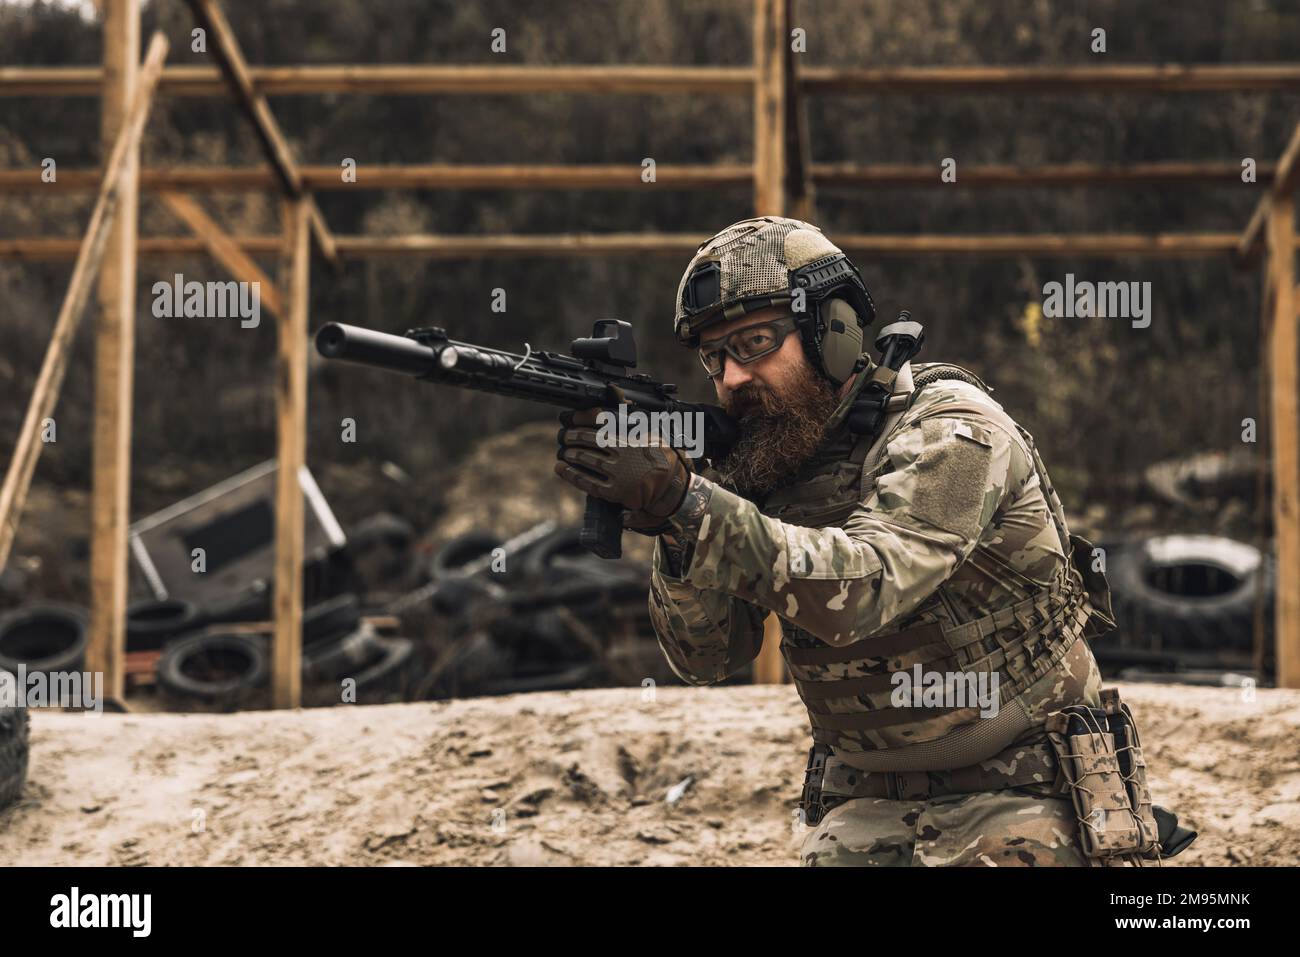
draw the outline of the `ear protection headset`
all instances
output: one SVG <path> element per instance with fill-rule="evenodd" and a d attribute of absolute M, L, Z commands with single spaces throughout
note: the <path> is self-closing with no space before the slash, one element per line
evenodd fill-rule
<path fill-rule="evenodd" d="M 875 319 L 874 305 L 857 269 L 842 252 L 791 271 L 791 307 L 798 321 L 805 352 L 816 369 L 834 385 L 839 386 L 851 376 L 863 351 L 865 331 Z"/>

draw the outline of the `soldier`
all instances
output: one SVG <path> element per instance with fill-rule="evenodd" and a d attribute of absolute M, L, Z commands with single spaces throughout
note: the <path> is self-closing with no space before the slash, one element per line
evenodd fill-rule
<path fill-rule="evenodd" d="M 556 472 L 581 490 L 624 505 L 628 527 L 657 537 L 649 606 L 659 643 L 677 675 L 692 685 L 715 684 L 749 664 L 760 651 L 766 615 L 775 611 L 783 625 L 782 654 L 808 711 L 814 743 L 801 807 L 810 826 L 800 858 L 807 865 L 1016 866 L 1089 864 L 1044 726 L 1048 714 L 1071 705 L 1100 706 L 1100 674 L 1085 639 L 1113 627 L 1103 576 L 1090 571 L 1091 547 L 1069 534 L 1061 507 L 1028 434 L 993 400 L 978 377 L 953 365 L 902 363 L 896 373 L 866 356 L 862 341 L 875 311 L 859 272 L 818 227 L 795 219 L 764 217 L 732 224 L 699 248 L 677 291 L 675 331 L 680 343 L 696 348 L 721 404 L 739 422 L 740 438 L 726 456 L 699 473 L 680 451 L 657 445 L 606 448 L 596 441 L 595 412 L 565 414 Z M 857 415 L 874 384 L 883 406 L 875 416 Z"/>

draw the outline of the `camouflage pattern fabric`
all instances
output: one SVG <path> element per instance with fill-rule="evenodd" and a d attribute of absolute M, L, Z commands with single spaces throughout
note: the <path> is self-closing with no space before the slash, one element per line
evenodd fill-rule
<path fill-rule="evenodd" d="M 1080 847 L 1074 811 L 1068 798 L 1044 795 L 1042 787 L 1030 786 L 999 791 L 947 796 L 921 801 L 902 801 L 874 798 L 851 799 L 829 811 L 802 843 L 801 862 L 804 866 L 865 866 L 976 867 L 1091 866 Z"/>
<path fill-rule="evenodd" d="M 753 660 L 761 645 L 763 619 L 769 609 L 782 617 L 787 647 L 824 647 L 860 643 L 863 657 L 857 661 L 812 666 L 796 678 L 850 678 L 907 668 L 921 660 L 915 653 L 872 652 L 870 636 L 933 623 L 945 628 L 1034 602 L 1054 585 L 1063 586 L 1074 576 L 1025 441 L 1001 407 L 976 386 L 957 381 L 940 381 L 925 388 L 888 437 L 878 463 L 868 462 L 840 524 L 818 527 L 780 520 L 780 508 L 764 508 L 715 485 L 685 575 L 673 578 L 657 553 L 651 583 L 650 611 L 660 643 L 675 671 L 689 684 L 714 684 Z M 1067 648 L 1058 644 L 1045 658 L 1014 654 L 1011 666 L 1024 672 L 1019 691 L 1057 667 Z M 989 669 L 988 655 L 1008 637 L 1000 634 L 968 646 L 952 658 L 953 668 Z M 837 746 L 871 750 L 920 740 L 899 730 L 892 741 L 860 735 L 841 736 Z M 833 711 L 871 707 L 860 698 L 828 705 Z M 936 734 L 942 734 L 955 719 L 934 717 Z M 789 501 L 788 488 L 769 498 Z M 1007 624 L 1024 630 L 1014 617 Z"/>
<path fill-rule="evenodd" d="M 983 537 L 1016 569 L 1046 585 L 1066 560 L 1020 436 L 997 404 L 972 385 L 944 381 L 926 388 L 892 433 L 880 462 L 866 478 L 867 491 L 842 527 L 800 527 L 765 516 L 760 507 L 719 486 L 713 489 L 709 509 L 698 530 L 693 557 L 684 579 L 672 580 L 658 559 L 652 582 L 652 611 L 664 627 L 658 632 L 689 665 L 699 654 L 714 662 L 731 639 L 744 643 L 746 622 L 761 623 L 762 614 L 747 613 L 737 601 L 771 610 L 827 644 L 841 645 L 865 638 L 917 609 L 945 583 L 979 617 L 1011 593 L 974 571 L 954 579 L 955 573 Z M 944 405 L 983 406 L 984 415 L 944 415 Z M 694 675 L 697 684 L 723 678 L 706 667 Z"/>
<path fill-rule="evenodd" d="M 927 385 L 881 441 L 879 454 L 864 460 L 849 455 L 855 441 L 843 425 L 843 403 L 832 421 L 825 452 L 788 485 L 756 503 L 713 483 L 682 575 L 671 575 L 658 547 L 652 571 L 650 613 L 661 646 L 676 673 L 691 685 L 715 684 L 751 662 L 760 650 L 768 611 L 782 619 L 782 651 L 809 710 L 814 738 L 848 760 L 871 751 L 872 768 L 953 768 L 952 776 L 970 775 L 970 763 L 1009 744 L 1037 738 L 1049 713 L 1073 704 L 1099 705 L 1100 674 L 1082 633 L 1090 612 L 1082 582 L 1070 558 L 1069 534 L 1045 471 L 1036 468 L 1029 438 L 990 396 L 973 383 L 944 379 Z M 822 820 L 804 844 L 804 863 L 927 866 L 1085 865 L 1072 805 L 1046 784 L 901 800 L 850 794 Z M 999 673 L 1002 703 L 1014 702 L 1013 721 L 982 722 L 977 708 L 892 708 L 887 694 L 889 676 L 916 665 L 944 671 Z M 963 762 L 940 762 L 971 750 Z"/>

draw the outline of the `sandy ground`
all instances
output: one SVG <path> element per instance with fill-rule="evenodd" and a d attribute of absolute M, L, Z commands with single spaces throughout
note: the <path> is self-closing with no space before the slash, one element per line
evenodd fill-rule
<path fill-rule="evenodd" d="M 0 863 L 104 865 L 403 864 L 794 865 L 801 831 L 793 816 L 807 740 L 805 717 L 791 685 L 717 688 L 603 689 L 445 702 L 225 715 L 35 713 L 31 775 L 23 801 L 0 814 Z M 1300 691 L 1261 690 L 1248 702 L 1239 690 L 1120 684 L 1140 723 L 1152 768 L 1154 795 L 1202 835 L 1174 864 L 1297 864 L 1300 854 Z"/>

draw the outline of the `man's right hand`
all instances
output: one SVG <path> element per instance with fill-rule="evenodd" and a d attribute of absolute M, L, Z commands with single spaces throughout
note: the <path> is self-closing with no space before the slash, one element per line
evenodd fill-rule
<path fill-rule="evenodd" d="M 625 527 L 644 534 L 655 534 L 667 528 L 667 519 L 675 513 L 685 497 L 691 474 L 689 459 L 678 449 L 652 441 L 642 445 L 601 446 L 597 437 L 597 408 L 561 414 L 562 428 L 558 435 L 556 474 L 586 494 L 621 505 L 628 513 L 624 518 Z"/>

